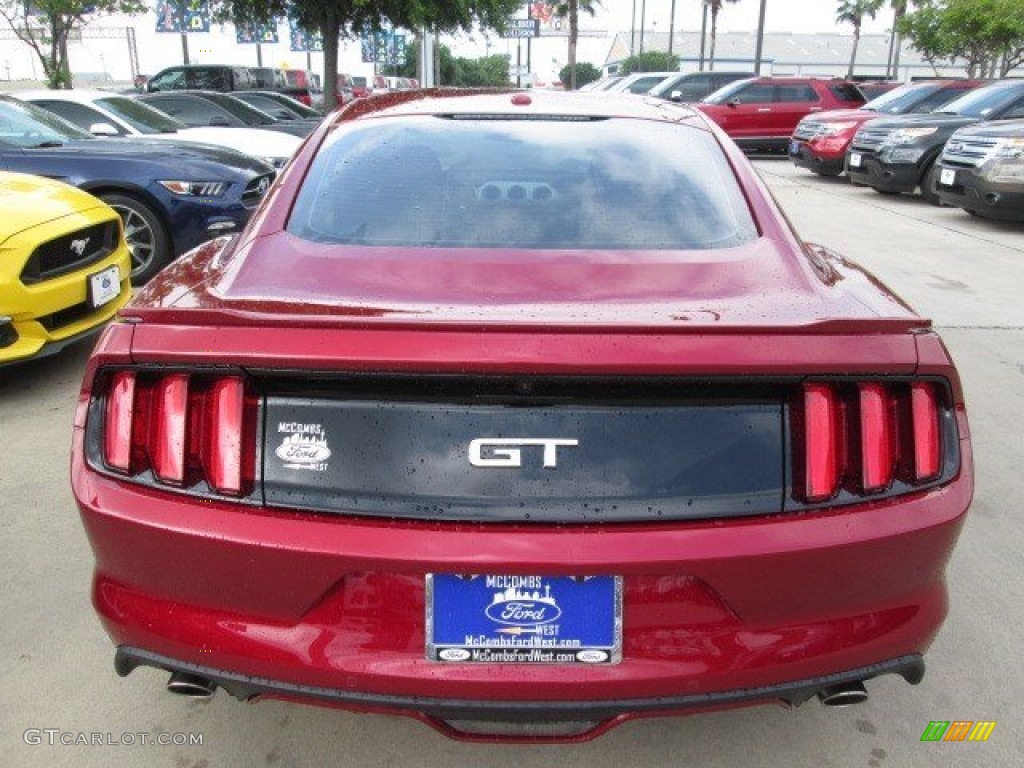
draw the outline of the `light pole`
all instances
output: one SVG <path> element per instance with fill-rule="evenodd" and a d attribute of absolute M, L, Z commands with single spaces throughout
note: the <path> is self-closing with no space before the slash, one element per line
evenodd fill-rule
<path fill-rule="evenodd" d="M 633 0 L 632 6 L 631 25 L 630 50 L 630 56 L 633 56 L 635 52 L 635 36 L 636 6 L 636 0 Z"/>
<path fill-rule="evenodd" d="M 672 0 L 670 8 L 670 24 L 669 28 L 668 51 L 669 56 L 671 56 L 673 52 L 674 23 L 676 7 L 676 0 Z"/>
<path fill-rule="evenodd" d="M 640 40 L 639 53 L 642 57 L 644 50 L 644 39 L 645 17 L 645 10 L 646 0 L 641 0 L 641 9 L 640 32 Z"/>
<path fill-rule="evenodd" d="M 761 66 L 763 49 L 764 29 L 765 24 L 766 4 L 767 0 L 761 0 L 760 5 L 758 26 L 756 46 L 755 59 L 754 74 L 759 76 L 761 73 Z"/>
<path fill-rule="evenodd" d="M 699 60 L 699 71 L 704 71 L 705 57 L 706 32 L 708 12 L 708 5 L 706 0 L 702 0 L 702 7 L 703 11 L 702 15 L 701 36 Z"/>

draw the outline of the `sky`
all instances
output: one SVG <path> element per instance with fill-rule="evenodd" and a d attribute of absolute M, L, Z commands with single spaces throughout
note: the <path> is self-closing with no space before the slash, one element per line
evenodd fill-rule
<path fill-rule="evenodd" d="M 135 28 L 141 72 L 149 74 L 182 62 L 180 35 L 155 33 L 156 12 L 143 15 L 131 17 L 106 17 L 93 22 L 92 27 L 123 28 L 129 25 Z M 849 26 L 839 27 L 834 23 L 836 0 L 767 0 L 766 29 L 770 31 L 853 33 Z M 605 36 L 581 38 L 577 60 L 603 65 L 615 32 L 629 32 L 634 0 L 603 0 L 595 17 L 581 16 L 581 30 L 609 33 Z M 82 41 L 70 46 L 73 72 L 108 72 L 117 81 L 127 81 L 131 76 L 126 44 L 120 39 Z M 224 63 L 256 66 L 255 46 L 236 45 L 232 27 L 215 27 L 210 34 L 189 35 L 190 59 L 195 63 Z M 26 46 L 18 42 L 0 38 L 0 81 L 41 78 L 41 68 Z M 476 32 L 442 40 L 459 56 L 478 56 L 488 53 L 508 53 L 515 59 L 516 43 Z M 564 65 L 567 54 L 566 38 L 544 38 L 533 42 L 531 61 L 539 78 L 549 78 Z M 760 0 L 743 0 L 725 4 L 719 16 L 720 31 L 756 31 Z M 671 0 L 635 0 L 637 30 L 642 9 L 645 5 L 645 30 L 668 32 Z M 306 54 L 289 52 L 286 40 L 286 26 L 281 24 L 281 44 L 262 47 L 264 66 L 306 67 Z M 676 29 L 699 31 L 701 22 L 700 0 L 676 0 Z M 373 65 L 361 63 L 358 42 L 343 44 L 338 69 L 351 74 L 371 74 Z M 884 32 L 891 26 L 892 12 L 886 7 L 876 21 L 865 21 L 864 32 Z M 321 57 L 314 53 L 311 58 L 314 71 L 322 71 Z"/>

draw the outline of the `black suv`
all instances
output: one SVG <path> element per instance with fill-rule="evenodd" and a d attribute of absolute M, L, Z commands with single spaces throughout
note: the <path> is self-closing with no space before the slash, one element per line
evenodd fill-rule
<path fill-rule="evenodd" d="M 956 131 L 946 144 L 937 164 L 936 191 L 943 204 L 959 207 L 973 214 L 987 218 L 1011 221 L 1024 221 L 1024 119 L 972 125 Z"/>
<path fill-rule="evenodd" d="M 146 92 L 189 90 L 203 90 L 227 92 L 238 90 L 246 90 L 261 87 L 261 81 L 255 76 L 250 68 L 238 66 L 218 65 L 179 65 L 166 68 L 150 78 L 146 84 Z"/>
<path fill-rule="evenodd" d="M 865 124 L 854 137 L 846 156 L 845 170 L 852 183 L 870 186 L 877 191 L 890 194 L 912 192 L 920 185 L 922 197 L 936 205 L 940 203 L 936 188 L 940 170 L 936 161 L 946 142 L 957 129 L 975 123 L 1024 118 L 1024 79 L 1001 81 L 970 91 L 934 112 L 873 120 Z"/>

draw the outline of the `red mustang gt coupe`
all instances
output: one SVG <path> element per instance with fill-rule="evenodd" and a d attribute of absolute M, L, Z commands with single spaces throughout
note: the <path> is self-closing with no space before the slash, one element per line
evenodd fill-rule
<path fill-rule="evenodd" d="M 88 366 L 75 423 L 71 482 L 97 560 L 92 594 L 124 676 L 141 665 L 167 671 L 172 692 L 209 696 L 218 687 L 241 699 L 269 696 L 417 717 L 455 738 L 585 740 L 627 719 L 773 701 L 849 704 L 866 698 L 864 681 L 891 672 L 914 684 L 948 607 L 944 573 L 971 498 L 972 469 L 968 427 L 958 374 L 932 327 L 857 265 L 798 238 L 739 149 L 701 114 L 675 105 L 556 93 L 426 91 L 362 99 L 325 122 L 293 159 L 243 233 L 193 250 L 150 283 L 103 336 Z"/>

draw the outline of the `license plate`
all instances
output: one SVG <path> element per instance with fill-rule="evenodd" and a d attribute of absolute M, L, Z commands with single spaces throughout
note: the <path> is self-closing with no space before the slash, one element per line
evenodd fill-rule
<path fill-rule="evenodd" d="M 441 662 L 508 664 L 613 664 L 621 660 L 621 577 L 611 576 L 574 577 L 548 576 L 428 574 L 426 578 L 426 655 L 430 661 Z"/>
<path fill-rule="evenodd" d="M 794 140 L 790 142 L 789 150 L 789 154 L 793 156 L 799 156 L 800 152 L 801 144 L 799 141 Z"/>
<path fill-rule="evenodd" d="M 858 153 L 850 153 L 849 158 L 849 166 L 852 168 L 859 168 L 862 163 L 862 156 Z"/>
<path fill-rule="evenodd" d="M 956 170 L 954 169 L 943 168 L 940 172 L 939 183 L 945 186 L 954 186 L 956 178 Z"/>
<path fill-rule="evenodd" d="M 119 295 L 121 290 L 118 267 L 114 265 L 88 276 L 88 300 L 91 308 L 97 308 L 113 300 Z"/>

